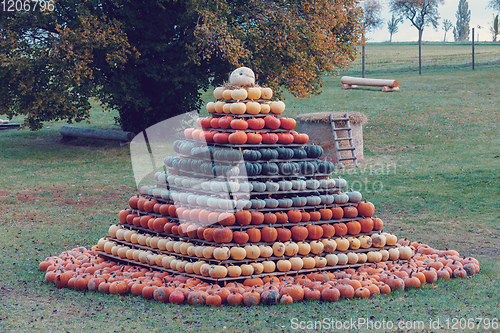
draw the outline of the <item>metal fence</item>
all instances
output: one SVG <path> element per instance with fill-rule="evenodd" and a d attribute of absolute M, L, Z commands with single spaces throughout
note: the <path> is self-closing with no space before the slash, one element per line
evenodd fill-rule
<path fill-rule="evenodd" d="M 418 43 L 367 43 L 365 49 L 365 67 L 366 75 L 381 73 L 414 72 L 418 72 Z M 454 69 L 468 69 L 472 70 L 472 42 L 452 43 L 434 43 L 428 42 L 422 44 L 422 72 L 439 70 Z M 475 43 L 475 69 L 487 66 L 500 66 L 500 43 L 486 42 Z M 362 58 L 360 53 L 357 58 L 352 64 L 348 70 L 361 73 L 362 65 Z"/>

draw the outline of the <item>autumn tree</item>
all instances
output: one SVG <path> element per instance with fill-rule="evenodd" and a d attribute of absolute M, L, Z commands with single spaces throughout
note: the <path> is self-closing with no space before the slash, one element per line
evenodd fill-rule
<path fill-rule="evenodd" d="M 471 12 L 469 8 L 467 0 L 460 0 L 459 2 L 457 11 L 455 15 L 457 20 L 456 19 L 456 24 L 453 30 L 455 41 L 469 41 L 470 27 Z"/>
<path fill-rule="evenodd" d="M 404 17 L 409 20 L 412 25 L 418 30 L 419 58 L 419 74 L 421 74 L 421 48 L 423 32 L 425 27 L 430 25 L 437 29 L 439 17 L 438 8 L 439 4 L 444 4 L 444 0 L 390 0 L 390 9 L 393 14 Z"/>
<path fill-rule="evenodd" d="M 212 85 L 221 84 L 233 69 L 242 65 L 252 68 L 258 76 L 260 84 L 270 86 L 279 94 L 284 88 L 299 98 L 321 93 L 321 75 L 346 65 L 356 57 L 356 46 L 360 42 L 362 30 L 362 11 L 357 0 L 262 1 L 182 0 L 133 1 L 89 0 L 85 1 L 61 0 L 55 2 L 53 10 L 22 12 L 2 12 L 0 18 L 0 112 L 10 117 L 21 115 L 25 117 L 25 125 L 33 129 L 40 129 L 44 121 L 60 120 L 81 121 L 88 118 L 90 109 L 89 98 L 97 98 L 109 108 L 118 109 L 119 115 L 118 122 L 124 130 L 137 132 L 162 120 L 184 112 L 200 109 L 201 104 L 201 91 Z"/>
<path fill-rule="evenodd" d="M 448 31 L 452 29 L 453 25 L 453 24 L 450 20 L 446 19 L 444 20 L 443 21 L 443 25 L 442 29 L 443 29 L 445 33 L 444 32 L 444 37 L 443 41 L 446 42 L 446 36 Z"/>
<path fill-rule="evenodd" d="M 390 34 L 390 38 L 389 42 L 392 42 L 392 38 L 393 34 L 397 33 L 399 28 L 398 29 L 398 24 L 402 22 L 402 18 L 401 17 L 397 17 L 394 15 L 392 15 L 391 20 L 387 22 L 387 27 Z"/>

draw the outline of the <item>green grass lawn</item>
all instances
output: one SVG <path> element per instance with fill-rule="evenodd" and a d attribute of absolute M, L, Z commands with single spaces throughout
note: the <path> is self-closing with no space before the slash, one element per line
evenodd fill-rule
<path fill-rule="evenodd" d="M 114 296 L 57 289 L 43 282 L 44 274 L 38 271 L 38 263 L 46 257 L 80 244 L 89 247 L 107 233 L 108 226 L 117 220 L 117 212 L 126 206 L 126 199 L 136 193 L 128 148 L 112 143 L 83 140 L 63 143 L 57 129 L 64 123 L 48 123 L 40 132 L 18 131 L 0 131 L 0 240 L 2 276 L 0 280 L 0 332 L 23 331 L 118 332 L 127 331 L 270 332 L 291 331 L 293 322 L 344 320 L 364 318 L 395 323 L 424 322 L 427 331 L 448 331 L 445 321 L 455 318 L 500 318 L 500 228 L 500 112 L 499 65 L 486 65 L 475 69 L 424 71 L 422 77 L 408 72 L 391 72 L 391 77 L 400 81 L 401 92 L 383 93 L 373 87 L 342 91 L 339 77 L 325 76 L 323 94 L 309 99 L 296 99 L 286 94 L 287 116 L 295 116 L 301 113 L 325 111 L 361 111 L 370 118 L 364 129 L 365 158 L 358 169 L 347 168 L 337 172 L 362 191 L 377 207 L 377 213 L 386 223 L 385 229 L 412 240 L 419 240 L 439 249 L 450 248 L 479 259 L 483 270 L 473 278 L 444 281 L 415 290 L 393 293 L 368 300 L 346 300 L 333 303 L 304 302 L 283 306 L 246 308 L 182 306 L 152 302 L 130 296 Z M 113 112 L 102 112 L 97 106 L 89 126 L 113 129 Z M 429 321 L 440 319 L 440 329 L 429 330 Z M 356 75 L 356 69 L 339 74 Z"/>

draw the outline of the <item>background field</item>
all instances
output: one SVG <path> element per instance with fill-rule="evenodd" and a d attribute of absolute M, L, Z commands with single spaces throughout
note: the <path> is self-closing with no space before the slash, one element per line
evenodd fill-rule
<path fill-rule="evenodd" d="M 441 328 L 437 331 L 446 331 L 445 320 L 455 318 L 500 318 L 500 252 L 500 232 L 498 226 L 500 215 L 500 88 L 500 67 L 498 61 L 476 67 L 476 71 L 442 66 L 423 71 L 422 77 L 413 73 L 414 58 L 407 50 L 416 44 L 376 44 L 367 46 L 367 52 L 393 55 L 393 63 L 384 62 L 381 56 L 369 56 L 380 60 L 380 69 L 366 72 L 373 77 L 398 79 L 402 91 L 395 93 L 384 93 L 372 88 L 345 91 L 340 88 L 340 77 L 325 76 L 323 95 L 299 100 L 286 95 L 287 117 L 307 112 L 332 111 L 361 111 L 370 118 L 364 129 L 365 158 L 360 168 L 337 171 L 377 206 L 377 213 L 386 223 L 386 229 L 402 237 L 425 242 L 436 248 L 452 248 L 464 255 L 478 257 L 483 270 L 473 278 L 439 282 L 433 286 L 362 300 L 341 301 L 332 304 L 303 302 L 285 306 L 245 308 L 176 306 L 147 301 L 142 298 L 111 296 L 57 289 L 42 282 L 44 274 L 37 271 L 38 261 L 80 244 L 89 247 L 106 234 L 110 224 L 115 223 L 117 212 L 126 206 L 126 201 L 135 191 L 128 147 L 112 143 L 85 140 L 63 143 L 57 129 L 64 123 L 49 123 L 39 132 L 17 131 L 0 131 L 0 240 L 2 276 L 0 280 L 0 331 L 86 331 L 107 332 L 139 330 L 216 332 L 225 331 L 290 331 L 292 317 L 302 321 L 313 321 L 328 318 L 339 320 L 363 318 L 396 322 L 423 321 L 428 328 L 429 320 L 441 319 Z M 96 103 L 89 127 L 113 128 L 114 112 L 103 112 Z M 449 45 L 433 44 L 433 53 L 427 56 L 454 59 L 453 55 L 443 56 L 442 51 Z M 354 63 L 351 69 L 340 74 L 357 75 L 359 70 Z M 207 91 L 205 100 L 212 99 Z"/>

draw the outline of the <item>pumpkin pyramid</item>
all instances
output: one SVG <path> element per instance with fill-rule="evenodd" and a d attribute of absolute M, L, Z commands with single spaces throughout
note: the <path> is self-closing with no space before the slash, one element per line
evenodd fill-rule
<path fill-rule="evenodd" d="M 308 136 L 294 131 L 296 124 L 294 119 L 281 116 L 286 108 L 282 101 L 272 101 L 273 90 L 256 85 L 254 73 L 243 66 L 232 73 L 227 84 L 214 90 L 215 101 L 205 105 L 211 116 L 196 119 L 197 127 L 184 129 L 185 139 L 175 141 L 172 146 L 177 155 L 164 158 L 165 170 L 155 174 L 155 184 L 141 187 L 141 194 L 130 198 L 129 207 L 119 212 L 119 223 L 109 228 L 109 235 L 100 239 L 97 245 L 99 255 L 110 260 L 156 269 L 218 283 L 222 283 L 255 277 L 303 274 L 318 271 L 340 269 L 389 260 L 408 259 L 411 254 L 403 247 L 396 247 L 397 237 L 383 232 L 383 221 L 373 217 L 375 207 L 357 191 L 345 192 L 348 183 L 342 178 L 332 178 L 333 163 L 321 160 L 323 149 L 317 145 L 308 144 Z"/>

